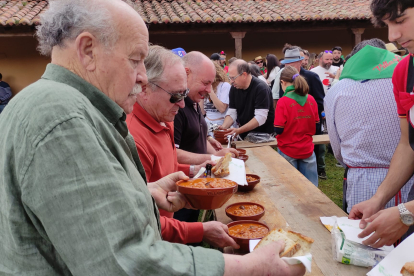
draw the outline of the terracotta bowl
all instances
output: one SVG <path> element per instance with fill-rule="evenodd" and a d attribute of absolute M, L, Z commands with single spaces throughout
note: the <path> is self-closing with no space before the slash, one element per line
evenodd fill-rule
<path fill-rule="evenodd" d="M 222 144 L 227 144 L 227 139 L 223 137 L 215 137 L 216 140 Z"/>
<path fill-rule="evenodd" d="M 249 156 L 247 155 L 240 154 L 238 158 L 239 159 L 244 161 L 245 162 L 248 160 Z"/>
<path fill-rule="evenodd" d="M 257 180 L 249 182 L 248 180 L 247 184 L 248 183 L 247 187 L 245 184 L 245 186 L 239 185 L 238 190 L 244 192 L 252 191 L 257 184 L 260 183 L 260 177 L 258 175 L 252 174 L 246 174 L 246 176 L 248 176 L 256 178 Z"/>
<path fill-rule="evenodd" d="M 236 243 L 240 245 L 240 251 L 248 253 L 249 251 L 249 243 L 250 239 L 246 238 L 241 238 L 235 237 L 229 234 L 235 241 Z M 251 223 L 258 224 L 264 226 L 270 231 L 269 227 L 265 224 L 257 221 L 247 220 L 244 220 L 240 221 L 234 221 L 228 224 L 227 223 L 228 228 L 229 228 L 236 225 L 246 223 Z M 264 237 L 258 237 L 260 238 L 254 238 L 256 239 L 260 239 Z"/>
<path fill-rule="evenodd" d="M 235 149 L 238 151 L 239 155 L 246 155 L 246 150 L 244 149 Z"/>
<path fill-rule="evenodd" d="M 184 182 L 184 180 L 181 180 L 176 183 L 177 187 L 177 191 L 184 195 L 192 207 L 196 209 L 210 210 L 220 208 L 231 198 L 233 194 L 237 192 L 238 185 L 235 181 L 233 187 L 225 188 L 200 188 L 186 187 L 180 186 L 180 183 Z M 215 178 L 206 178 L 208 179 L 215 180 Z"/>
<path fill-rule="evenodd" d="M 250 202 L 239 202 L 230 205 L 226 207 L 225 211 L 227 216 L 233 220 L 233 221 L 248 220 L 252 220 L 257 221 L 264 216 L 265 212 L 265 208 L 261 205 L 256 203 Z M 254 205 L 258 206 L 262 208 L 262 211 L 258 213 L 254 214 L 256 215 L 243 216 L 232 214 L 228 211 L 231 207 L 236 206 L 241 206 L 243 205 Z"/>
<path fill-rule="evenodd" d="M 230 130 L 226 129 L 228 130 L 216 130 L 213 132 L 216 137 L 216 135 L 220 136 L 223 136 L 232 131 Z"/>

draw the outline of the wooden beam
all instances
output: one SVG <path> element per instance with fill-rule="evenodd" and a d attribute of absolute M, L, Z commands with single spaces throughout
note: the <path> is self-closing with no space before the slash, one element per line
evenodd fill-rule
<path fill-rule="evenodd" d="M 239 59 L 242 59 L 242 40 L 245 36 L 246 32 L 230 32 L 231 36 L 235 39 L 235 57 Z"/>

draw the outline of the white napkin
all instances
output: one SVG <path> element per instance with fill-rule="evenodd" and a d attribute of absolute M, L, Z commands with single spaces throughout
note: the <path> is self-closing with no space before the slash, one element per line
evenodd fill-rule
<path fill-rule="evenodd" d="M 294 265 L 302 263 L 306 268 L 308 272 L 311 272 L 312 255 L 310 254 L 308 254 L 304 256 L 290 257 L 282 257 L 281 259 L 291 265 Z M 249 243 L 249 248 L 250 252 L 252 252 L 257 244 L 260 242 L 260 239 L 256 239 L 254 240 L 250 240 Z"/>
<path fill-rule="evenodd" d="M 367 273 L 368 276 L 401 275 L 400 271 L 404 264 L 408 262 L 414 261 L 413 246 L 414 248 L 414 234 L 412 234 L 406 239 L 391 252 L 376 266 L 372 270 Z"/>
<path fill-rule="evenodd" d="M 245 185 L 249 185 L 247 184 L 246 175 L 245 164 L 243 160 L 232 158 L 232 159 L 229 165 L 229 169 L 230 173 L 228 176 L 222 178 L 227 179 L 234 181 L 238 184 L 243 186 Z M 216 156 L 212 155 L 211 158 L 212 161 L 216 161 L 220 159 L 222 157 L 220 156 Z M 214 174 L 212 174 L 212 177 L 214 177 Z"/>

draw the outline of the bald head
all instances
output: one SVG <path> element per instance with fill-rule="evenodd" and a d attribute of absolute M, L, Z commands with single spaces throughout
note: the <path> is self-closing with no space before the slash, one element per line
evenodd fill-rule
<path fill-rule="evenodd" d="M 188 97 L 194 102 L 199 102 L 210 92 L 212 88 L 212 84 L 214 81 L 216 72 L 215 67 L 212 61 L 206 56 L 202 52 L 193 51 L 186 54 L 183 58 L 183 60 L 188 79 L 187 80 L 187 85 L 190 90 Z"/>
<path fill-rule="evenodd" d="M 250 72 L 250 68 L 249 65 L 245 60 L 239 59 L 237 59 L 230 64 L 229 68 L 230 70 L 230 67 L 235 67 L 237 71 L 238 74 L 245 72 L 248 74 L 252 73 Z"/>

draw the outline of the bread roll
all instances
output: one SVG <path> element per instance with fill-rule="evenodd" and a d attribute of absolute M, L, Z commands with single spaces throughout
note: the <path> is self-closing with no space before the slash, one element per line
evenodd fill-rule
<path fill-rule="evenodd" d="M 414 261 L 412 262 L 407 262 L 402 268 L 400 272 L 403 276 L 414 276 Z"/>
<path fill-rule="evenodd" d="M 284 250 L 280 253 L 280 257 L 286 257 L 303 256 L 310 253 L 312 244 L 314 240 L 301 234 L 288 230 L 288 231 L 281 229 L 274 229 L 267 234 L 256 246 L 255 249 L 270 243 L 274 241 L 282 240 L 285 242 L 285 246 Z"/>
<path fill-rule="evenodd" d="M 232 160 L 231 153 L 226 153 L 223 157 L 219 159 L 218 163 L 212 168 L 212 172 L 215 176 L 220 178 L 223 177 L 227 176 L 230 174 L 229 169 L 229 164 L 231 161 Z"/>

